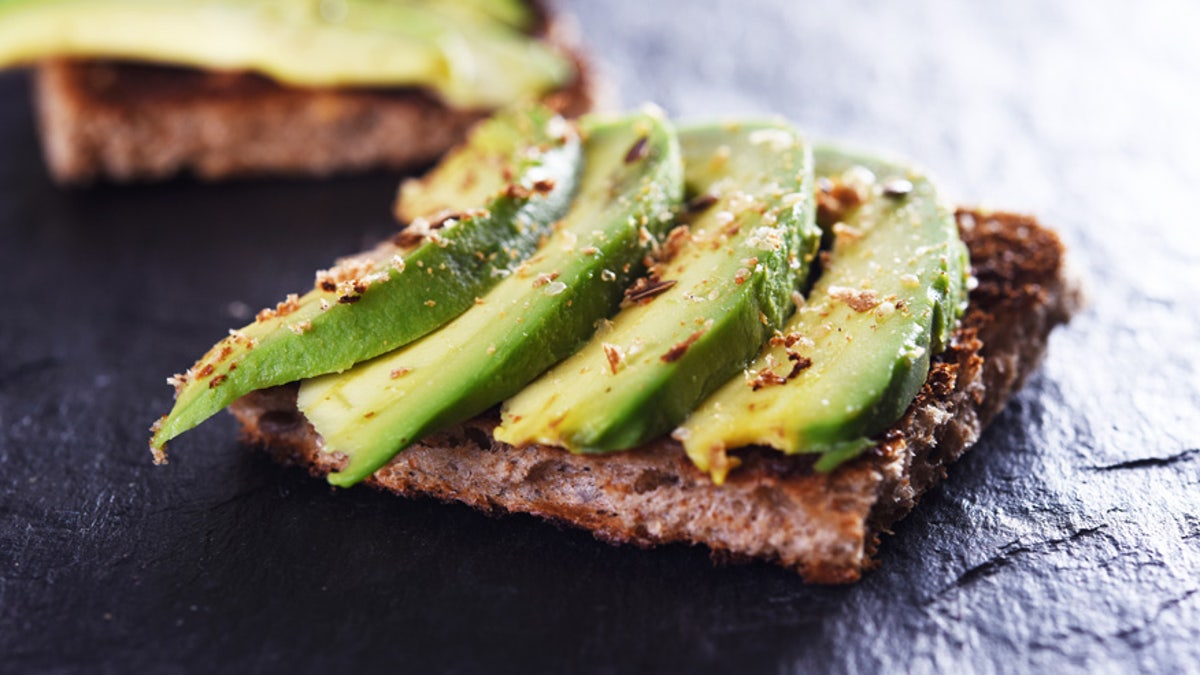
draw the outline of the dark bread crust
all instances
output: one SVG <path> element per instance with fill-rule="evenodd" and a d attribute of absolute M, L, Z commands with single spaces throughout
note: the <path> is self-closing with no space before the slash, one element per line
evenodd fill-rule
<path fill-rule="evenodd" d="M 102 177 L 118 181 L 158 179 L 186 171 L 206 180 L 265 174 L 320 175 L 377 168 L 406 169 L 428 164 L 463 139 L 468 128 L 491 111 L 451 108 L 419 89 L 304 88 L 285 86 L 258 75 L 118 62 L 54 60 L 39 64 L 35 72 L 36 101 L 44 154 L 51 174 L 60 183 L 85 183 Z M 538 35 L 563 50 L 575 63 L 577 76 L 568 86 L 547 96 L 547 103 L 570 117 L 580 115 L 595 106 L 600 89 L 595 73 L 575 47 L 569 24 L 560 16 L 542 13 Z"/>
<path fill-rule="evenodd" d="M 813 472 L 811 456 L 787 457 L 765 448 L 741 451 L 742 464 L 720 488 L 689 463 L 679 445 L 667 439 L 633 451 L 605 456 L 575 456 L 558 449 L 538 446 L 516 449 L 491 439 L 496 416 L 487 415 L 430 437 L 401 453 L 367 482 L 400 494 L 459 501 L 490 512 L 525 512 L 590 530 L 600 539 L 647 546 L 674 541 L 707 545 L 718 558 L 771 560 L 800 573 L 806 580 L 819 583 L 855 582 L 869 566 L 881 533 L 915 506 L 920 496 L 944 476 L 946 467 L 966 450 L 1041 360 L 1051 328 L 1066 321 L 1080 303 L 1080 293 L 1065 271 L 1063 246 L 1057 236 L 1027 216 L 961 211 L 958 219 L 979 284 L 950 347 L 938 356 L 921 393 L 877 448 L 828 475 Z M 280 462 L 305 466 L 315 475 L 323 475 L 339 465 L 339 457 L 320 452 L 320 438 L 295 407 L 294 385 L 249 394 L 231 406 L 248 442 L 263 446 Z"/>

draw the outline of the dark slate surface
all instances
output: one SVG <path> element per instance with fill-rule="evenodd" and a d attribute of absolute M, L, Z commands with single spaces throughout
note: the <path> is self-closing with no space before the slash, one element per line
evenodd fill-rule
<path fill-rule="evenodd" d="M 171 402 L 163 377 L 186 366 L 244 312 L 308 284 L 313 269 L 386 233 L 394 176 L 379 175 L 321 183 L 262 182 L 214 187 L 182 181 L 147 187 L 58 192 L 43 178 L 22 75 L 0 75 L 0 264 L 7 282 L 0 328 L 0 671 L 305 671 L 391 668 L 415 671 L 730 671 L 931 672 L 935 671 L 1172 672 L 1200 670 L 1200 339 L 1200 254 L 1193 205 L 1200 179 L 1199 15 L 1194 3 L 1009 2 L 577 2 L 575 8 L 627 104 L 653 99 L 678 115 L 742 112 L 780 113 L 818 135 L 849 139 L 920 159 L 962 200 L 1037 212 L 1061 230 L 1091 291 L 1091 309 L 1054 337 L 1044 368 L 950 476 L 883 545 L 882 568 L 852 588 L 812 588 L 768 565 L 714 568 L 702 550 L 614 548 L 526 517 L 487 519 L 462 507 L 395 499 L 363 489 L 339 492 L 237 446 L 233 422 L 222 416 L 176 443 L 173 464 L 155 469 L 146 450 L 146 428 Z"/>

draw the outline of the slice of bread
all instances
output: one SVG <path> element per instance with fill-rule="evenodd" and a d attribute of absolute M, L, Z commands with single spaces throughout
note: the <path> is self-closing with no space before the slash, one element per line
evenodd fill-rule
<path fill-rule="evenodd" d="M 184 171 L 211 180 L 250 175 L 322 175 L 375 168 L 406 169 L 428 164 L 463 139 L 469 126 L 492 111 L 455 109 L 418 89 L 299 88 L 281 85 L 265 77 L 244 73 L 213 72 L 156 65 L 80 60 L 49 60 L 36 66 L 35 97 L 45 159 L 52 177 L 61 184 L 84 183 L 101 178 L 118 181 L 161 179 Z M 602 93 L 597 77 L 574 44 L 573 31 L 562 16 L 543 14 L 539 36 L 567 53 L 577 68 L 575 80 L 547 97 L 547 103 L 569 117 L 591 110 Z"/>
<path fill-rule="evenodd" d="M 647 546 L 671 542 L 703 544 L 721 559 L 767 559 L 799 572 L 806 580 L 819 583 L 852 583 L 870 566 L 880 535 L 915 506 L 919 498 L 945 475 L 946 467 L 965 452 L 1040 362 L 1051 328 L 1066 321 L 1081 304 L 1081 293 L 1067 272 L 1060 238 L 1028 216 L 960 210 L 958 220 L 979 283 L 949 349 L 937 357 L 921 393 L 876 449 L 826 475 L 812 471 L 812 456 L 785 456 L 768 448 L 738 451 L 743 463 L 718 487 L 688 461 L 678 444 L 666 439 L 633 451 L 603 456 L 579 456 L 551 447 L 514 448 L 492 440 L 495 412 L 429 437 L 403 451 L 367 482 L 400 494 L 459 501 L 490 512 L 525 512 L 588 529 L 601 539 Z M 296 386 L 284 386 L 247 395 L 231 406 L 248 442 L 263 446 L 281 462 L 305 466 L 318 476 L 338 467 L 338 456 L 321 452 L 321 439 L 295 407 Z"/>

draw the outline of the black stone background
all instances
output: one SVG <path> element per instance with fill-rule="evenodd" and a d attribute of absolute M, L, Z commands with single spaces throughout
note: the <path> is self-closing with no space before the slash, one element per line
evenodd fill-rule
<path fill-rule="evenodd" d="M 1046 364 L 971 452 L 883 545 L 880 569 L 849 588 L 815 588 L 766 564 L 714 568 L 703 550 L 615 548 L 524 516 L 491 519 L 459 506 L 397 499 L 365 489 L 338 491 L 238 446 L 233 421 L 223 415 L 177 441 L 169 467 L 150 465 L 146 427 L 171 404 L 165 376 L 185 367 L 242 315 L 309 284 L 313 270 L 390 232 L 388 205 L 398 176 L 379 175 L 314 182 L 274 180 L 210 186 L 184 180 L 149 186 L 59 191 L 43 176 L 23 74 L 0 75 L 0 583 L 0 670 L 7 672 L 267 672 L 272 671 L 547 672 L 653 670 L 664 672 L 1200 672 L 1200 460 L 1198 347 L 1200 259 L 1194 204 L 1200 180 L 1200 7 L 1192 2 L 789 2 L 578 0 L 570 4 L 626 105 L 654 99 L 675 115 L 779 113 L 818 136 L 840 138 L 914 157 L 941 177 L 948 192 L 963 201 L 1035 212 L 1061 230 L 1090 289 L 1091 308 L 1054 337 Z"/>

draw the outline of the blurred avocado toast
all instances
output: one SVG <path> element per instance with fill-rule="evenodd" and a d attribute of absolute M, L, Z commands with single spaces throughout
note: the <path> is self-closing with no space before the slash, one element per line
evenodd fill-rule
<path fill-rule="evenodd" d="M 217 344 L 189 370 L 168 380 L 177 389 L 174 409 L 154 425 L 151 447 L 160 462 L 167 442 L 229 405 L 249 441 L 342 487 L 364 482 L 402 494 L 457 500 L 488 511 L 526 512 L 585 528 L 612 542 L 704 544 L 719 558 L 775 561 L 817 584 L 854 582 L 869 567 L 879 539 L 974 441 L 1038 362 L 1052 327 L 1067 320 L 1079 302 L 1057 237 L 1026 216 L 952 209 L 929 176 L 902 162 L 816 144 L 780 120 L 737 120 L 676 126 L 655 108 L 570 122 L 544 106 L 529 103 L 483 121 L 424 178 L 404 183 L 395 209 L 406 227 L 389 241 L 316 274 L 313 289 L 290 296 Z"/>
<path fill-rule="evenodd" d="M 98 179 L 121 181 L 156 179 L 186 172 L 208 179 L 264 174 L 319 175 L 380 167 L 407 168 L 425 166 L 461 140 L 470 126 L 501 107 L 537 99 L 571 117 L 592 108 L 598 84 L 573 38 L 570 21 L 541 0 L 0 0 L 0 68 L 35 64 L 36 102 L 44 152 L 50 173 L 59 183 L 83 183 Z"/>

